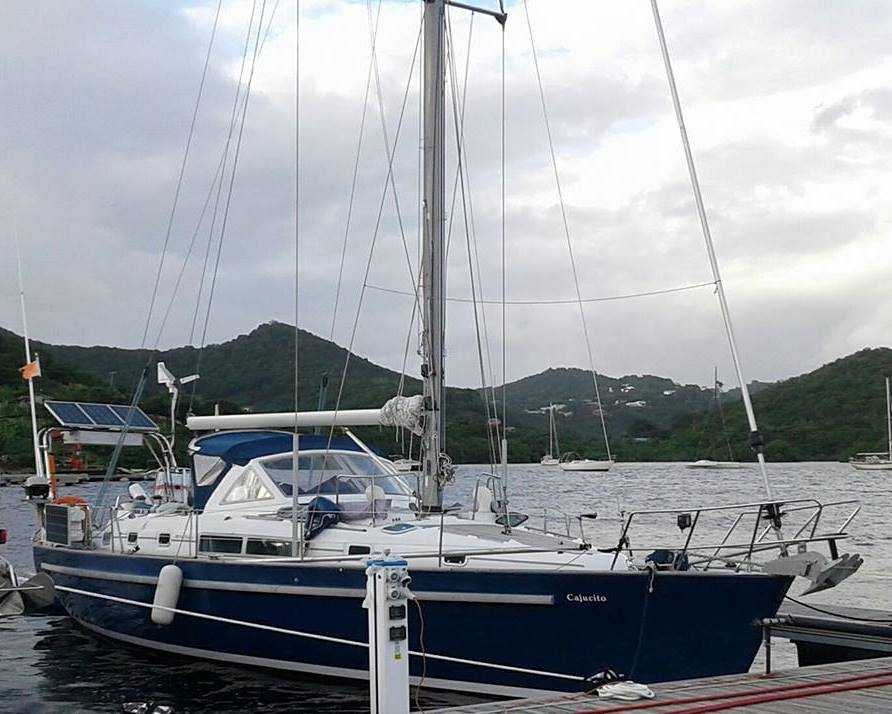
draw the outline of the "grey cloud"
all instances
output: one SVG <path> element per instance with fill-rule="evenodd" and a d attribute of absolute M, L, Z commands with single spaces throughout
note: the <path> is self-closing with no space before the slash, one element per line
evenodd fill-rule
<path fill-rule="evenodd" d="M 876 62 L 890 54 L 888 39 L 892 26 L 888 4 L 882 0 L 861 0 L 849 3 L 814 3 L 807 0 L 790 0 L 785 2 L 743 3 L 691 3 L 679 8 L 667 5 L 662 12 L 670 47 L 679 59 L 679 76 L 713 98 L 728 98 L 750 94 L 764 95 L 794 87 L 801 88 L 817 85 L 852 72 L 868 63 Z M 683 87 L 681 97 L 692 96 Z"/>
<path fill-rule="evenodd" d="M 849 114 L 856 108 L 857 104 L 856 100 L 851 96 L 827 106 L 821 106 L 815 113 L 811 128 L 813 132 L 820 133 L 835 125 L 839 119 Z"/>
<path fill-rule="evenodd" d="M 140 335 L 207 40 L 173 4 L 103 2 L 71 4 L 48 1 L 14 5 L 0 30 L 4 51 L 0 88 L 11 111 L 0 113 L 0 211 L 17 207 L 29 276 L 31 320 L 36 335 L 50 341 L 136 345 Z M 846 107 L 828 102 L 814 120 L 829 142 L 821 152 L 764 141 L 726 143 L 697 155 L 720 255 L 727 260 L 726 282 L 751 377 L 766 379 L 792 374 L 859 347 L 865 325 L 876 324 L 889 300 L 878 287 L 844 284 L 817 295 L 793 283 L 779 294 L 755 295 L 749 284 L 763 265 L 819 253 L 871 233 L 878 218 L 846 208 L 820 215 L 787 209 L 782 198 L 827 175 L 860 175 L 839 153 L 855 139 L 833 128 Z M 663 11 L 685 94 L 734 97 L 826 81 L 828 65 L 836 75 L 884 58 L 888 16 L 877 3 L 864 3 L 857 12 L 795 4 L 751 3 L 729 16 L 711 4 Z M 268 319 L 293 321 L 294 118 L 287 103 L 257 92 L 251 100 L 209 335 L 223 341 Z M 566 206 L 585 297 L 621 294 L 710 280 L 699 228 L 683 166 L 677 177 L 619 207 Z M 344 97 L 308 81 L 301 119 L 301 325 L 323 336 L 329 334 L 367 59 L 358 51 L 355 96 Z M 572 298 L 575 294 L 550 168 L 534 73 L 519 57 L 509 87 L 509 296 L 516 298 Z M 713 363 L 731 375 L 715 301 L 709 289 L 585 306 L 599 368 L 607 373 L 661 373 L 686 381 L 707 381 Z M 668 102 L 655 42 L 630 59 L 653 62 L 653 72 L 633 82 L 619 72 L 598 74 L 582 66 L 563 76 L 542 67 L 559 160 L 593 152 L 616 132 L 636 131 L 667 115 Z M 485 295 L 494 299 L 500 288 L 497 78 L 484 70 L 471 73 L 467 109 L 467 149 Z M 217 46 L 165 272 L 163 307 L 222 149 L 235 85 L 224 69 L 238 59 L 239 37 L 233 36 Z M 518 377 L 551 366 L 587 364 L 576 305 L 509 307 L 509 377 Z M 369 109 L 335 337 L 343 344 L 350 338 L 386 172 L 375 101 Z M 354 347 L 362 354 L 396 369 L 401 365 L 412 299 L 367 289 Z M 413 89 L 394 166 L 412 259 L 416 261 L 417 101 Z M 369 283 L 405 290 L 411 287 L 391 198 L 387 198 L 369 278 Z M 449 303 L 449 382 L 475 385 L 478 373 L 472 314 L 469 306 Z M 188 337 L 206 237 L 201 234 L 162 345 L 181 344 Z M 450 253 L 449 289 L 452 295 L 469 295 L 467 259 L 459 205 Z M 391 138 L 405 80 L 405 66 L 382 66 Z M 19 324 L 10 274 L 4 265 L 0 325 Z M 850 100 L 867 104 L 884 120 L 892 108 L 892 95 L 879 87 Z M 499 338 L 500 306 L 488 305 L 485 312 L 493 350 Z M 547 203 L 544 209 L 512 202 L 512 192 L 531 191 Z M 565 186 L 584 186 L 589 177 L 564 172 Z M 881 136 L 862 136 L 859 141 L 888 150 Z M 778 52 L 788 39 L 794 57 L 781 63 Z M 456 159 L 450 147 L 449 185 Z M 775 197 L 767 208 L 758 191 Z"/>

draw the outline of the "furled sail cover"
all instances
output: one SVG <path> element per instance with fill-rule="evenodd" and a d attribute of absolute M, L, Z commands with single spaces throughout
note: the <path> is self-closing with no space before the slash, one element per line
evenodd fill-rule
<path fill-rule="evenodd" d="M 423 433 L 422 419 L 423 415 L 423 396 L 417 395 L 408 397 L 398 396 L 390 399 L 380 408 L 380 422 L 382 426 L 391 426 L 404 428 L 419 436 Z"/>

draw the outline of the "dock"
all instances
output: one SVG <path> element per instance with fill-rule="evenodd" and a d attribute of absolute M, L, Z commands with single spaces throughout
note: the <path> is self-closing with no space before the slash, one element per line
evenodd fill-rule
<path fill-rule="evenodd" d="M 726 711 L 749 714 L 868 714 L 892 711 L 892 657 L 878 658 L 781 670 L 768 675 L 753 673 L 679 681 L 653 685 L 654 699 L 629 702 L 612 699 L 599 699 L 597 694 L 559 695 L 533 699 L 495 702 L 432 710 L 427 710 L 428 714 L 598 714 L 642 711 L 655 714 L 702 714 Z"/>
<path fill-rule="evenodd" d="M 771 627 L 772 638 L 788 639 L 796 646 L 799 666 L 807 666 L 849 660 L 892 656 L 892 612 L 865 608 L 817 605 L 811 608 L 787 600 L 779 611 L 779 618 L 785 622 Z"/>
<path fill-rule="evenodd" d="M 105 477 L 103 472 L 64 472 L 56 474 L 56 478 L 60 486 L 71 486 L 89 482 L 98 482 L 103 481 Z M 11 486 L 22 486 L 27 478 L 34 475 L 33 473 L 0 473 L 0 487 Z M 154 472 L 117 472 L 110 480 L 121 481 L 143 481 L 154 477 Z"/>

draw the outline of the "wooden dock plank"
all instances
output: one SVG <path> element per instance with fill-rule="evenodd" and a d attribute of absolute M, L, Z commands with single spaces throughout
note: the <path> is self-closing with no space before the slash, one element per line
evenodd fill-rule
<path fill-rule="evenodd" d="M 740 699 L 740 705 L 726 710 L 734 714 L 867 714 L 874 712 L 892 712 L 892 656 L 779 671 L 767 677 L 754 674 L 733 675 L 652 685 L 656 696 L 651 705 L 641 712 L 657 714 L 675 714 L 708 704 L 710 699 L 716 703 L 724 701 L 730 704 Z M 436 710 L 427 714 L 567 714 L 617 708 L 627 704 L 633 712 L 641 707 L 641 701 L 629 703 L 613 699 L 600 699 L 595 695 L 556 695 L 537 699 L 505 701 Z M 803 685 L 798 691 L 802 697 L 748 704 L 743 703 L 760 694 L 771 696 L 780 688 Z M 846 687 L 865 687 L 833 692 L 822 692 L 825 687 L 834 685 Z M 816 688 L 823 693 L 804 696 Z M 705 698 L 700 703 L 691 703 L 691 698 Z M 742 696 L 721 698 L 729 694 L 738 694 Z M 865 679 L 849 680 L 853 677 L 865 677 Z"/>

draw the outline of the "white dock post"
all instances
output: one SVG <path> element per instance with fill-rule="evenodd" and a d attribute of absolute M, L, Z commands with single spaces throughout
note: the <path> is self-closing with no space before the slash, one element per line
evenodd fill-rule
<path fill-rule="evenodd" d="M 368 610 L 369 636 L 369 665 L 371 714 L 409 714 L 409 654 L 408 631 L 408 601 L 411 597 L 408 585 L 411 579 L 408 574 L 407 561 L 387 555 L 367 561 L 367 594 L 362 606 Z"/>

